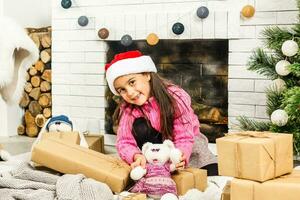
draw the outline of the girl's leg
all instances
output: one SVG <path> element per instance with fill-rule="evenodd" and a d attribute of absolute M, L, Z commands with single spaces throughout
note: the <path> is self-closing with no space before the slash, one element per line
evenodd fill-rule
<path fill-rule="evenodd" d="M 202 167 L 201 169 L 206 169 L 207 171 L 207 175 L 210 176 L 217 176 L 218 174 L 218 164 L 216 163 L 211 163 L 213 164 L 209 164 L 207 165 Z"/>

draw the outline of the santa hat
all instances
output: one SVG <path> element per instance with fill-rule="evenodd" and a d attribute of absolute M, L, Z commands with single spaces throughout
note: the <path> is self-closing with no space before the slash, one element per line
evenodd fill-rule
<path fill-rule="evenodd" d="M 142 55 L 141 51 L 134 50 L 136 51 L 130 51 L 122 53 L 115 55 L 114 59 L 109 63 L 105 65 L 106 75 L 106 80 L 107 78 L 108 85 L 113 94 L 118 95 L 119 95 L 117 91 L 116 91 L 114 87 L 114 83 L 115 79 L 121 76 L 135 73 L 152 72 L 157 72 L 157 70 L 153 61 L 150 56 L 148 56 Z"/>

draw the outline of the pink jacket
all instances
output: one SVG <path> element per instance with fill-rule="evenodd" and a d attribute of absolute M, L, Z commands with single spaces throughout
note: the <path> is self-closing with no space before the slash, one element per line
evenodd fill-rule
<path fill-rule="evenodd" d="M 123 113 L 121 117 L 118 129 L 117 136 L 117 145 L 116 143 L 117 150 L 121 158 L 129 164 L 133 162 L 134 155 L 141 152 L 137 145 L 133 135 L 132 134 L 132 128 L 134 120 L 139 117 L 146 116 L 149 120 L 153 128 L 160 132 L 160 110 L 157 102 L 154 97 L 150 97 L 148 101 L 138 109 L 129 107 L 122 107 L 121 109 Z M 200 125 L 197 117 L 191 107 L 191 99 L 189 95 L 182 89 L 176 86 L 170 86 L 168 89 L 175 99 L 177 103 L 179 111 L 183 114 L 180 117 L 174 120 L 173 139 L 175 146 L 183 152 L 187 159 L 186 160 L 188 164 L 191 155 L 194 141 L 194 137 L 200 133 L 199 128 Z"/>

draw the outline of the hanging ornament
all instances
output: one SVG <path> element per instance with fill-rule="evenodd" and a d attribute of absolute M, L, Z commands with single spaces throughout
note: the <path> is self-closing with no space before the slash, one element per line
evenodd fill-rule
<path fill-rule="evenodd" d="M 286 84 L 285 81 L 279 78 L 276 79 L 272 81 L 272 85 L 276 91 L 280 92 L 284 90 L 286 88 Z"/>
<path fill-rule="evenodd" d="M 61 2 L 61 6 L 65 9 L 67 9 L 71 7 L 72 5 L 72 1 L 70 0 L 62 0 Z"/>
<path fill-rule="evenodd" d="M 271 114 L 271 122 L 276 125 L 279 126 L 283 126 L 287 124 L 288 120 L 288 115 L 284 110 L 280 109 L 276 110 Z"/>
<path fill-rule="evenodd" d="M 154 33 L 150 33 L 147 37 L 146 40 L 148 44 L 152 46 L 156 45 L 159 41 L 159 40 L 158 36 Z"/>
<path fill-rule="evenodd" d="M 284 55 L 289 56 L 289 57 L 293 56 L 297 54 L 299 48 L 297 43 L 295 41 L 291 40 L 286 40 L 288 41 L 285 41 L 282 45 L 281 49 Z"/>
<path fill-rule="evenodd" d="M 100 30 L 99 28 L 98 34 L 99 38 L 104 39 L 108 38 L 109 34 L 109 31 L 105 28 L 101 28 Z"/>
<path fill-rule="evenodd" d="M 241 12 L 242 16 L 247 17 L 245 18 L 250 18 L 254 16 L 255 10 L 255 8 L 251 5 L 247 5 L 243 7 Z"/>
<path fill-rule="evenodd" d="M 81 26 L 86 26 L 87 25 L 89 21 L 87 17 L 85 16 L 80 16 L 78 19 L 78 24 Z"/>
<path fill-rule="evenodd" d="M 172 30 L 174 34 L 179 35 L 183 33 L 184 31 L 184 25 L 182 23 L 178 22 L 176 23 L 172 26 Z"/>
<path fill-rule="evenodd" d="M 203 6 L 202 6 L 198 8 L 197 11 L 197 16 L 202 19 L 206 18 L 207 16 L 208 18 L 209 12 L 209 11 L 207 7 Z"/>
<path fill-rule="evenodd" d="M 122 36 L 121 40 L 121 44 L 124 46 L 126 46 L 126 47 L 131 45 L 133 41 L 132 42 L 132 37 L 130 35 L 126 34 L 127 35 Z"/>
<path fill-rule="evenodd" d="M 290 71 L 288 67 L 291 64 L 287 61 L 285 60 L 281 60 L 276 64 L 275 69 L 277 73 L 278 74 L 282 76 L 286 76 L 287 75 L 291 72 Z"/>

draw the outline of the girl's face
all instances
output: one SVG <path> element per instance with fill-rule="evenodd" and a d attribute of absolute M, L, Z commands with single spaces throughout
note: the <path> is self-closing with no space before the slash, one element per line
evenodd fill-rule
<path fill-rule="evenodd" d="M 148 73 L 140 73 L 136 74 L 131 74 L 122 76 L 117 78 L 114 82 L 114 86 L 116 90 L 125 101 L 131 104 L 134 104 L 140 106 L 142 105 L 149 99 L 150 95 L 150 74 Z"/>

